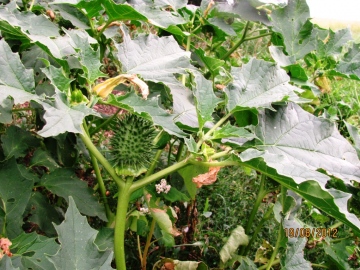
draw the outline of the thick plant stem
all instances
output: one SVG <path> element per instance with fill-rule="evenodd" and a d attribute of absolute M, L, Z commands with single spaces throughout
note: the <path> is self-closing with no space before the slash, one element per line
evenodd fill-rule
<path fill-rule="evenodd" d="M 243 33 L 241 39 L 231 48 L 230 49 L 226 54 L 221 57 L 222 60 L 226 60 L 241 44 L 245 41 L 246 36 L 249 26 L 250 21 L 247 21 L 246 25 L 245 25 Z"/>
<path fill-rule="evenodd" d="M 128 178 L 125 183 L 121 188 L 119 185 L 119 192 L 118 197 L 117 210 L 115 224 L 114 249 L 116 265 L 116 270 L 126 270 L 125 246 L 125 241 L 126 219 L 127 211 L 131 193 L 130 189 L 132 185 L 133 178 Z"/>
<path fill-rule="evenodd" d="M 146 177 L 152 174 L 157 165 L 158 162 L 160 157 L 161 157 L 162 150 L 158 150 L 156 153 L 154 158 L 150 166 L 145 175 L 145 177 Z"/>
<path fill-rule="evenodd" d="M 265 189 L 265 185 L 266 175 L 262 174 L 261 176 L 261 180 L 260 187 L 256 200 L 253 208 L 248 221 L 247 224 L 245 231 L 246 234 L 249 234 L 253 222 L 259 207 L 262 201 L 262 200 L 267 193 L 267 192 Z"/>
<path fill-rule="evenodd" d="M 177 163 L 174 164 L 156 173 L 149 176 L 143 178 L 133 183 L 133 184 L 130 189 L 130 191 L 131 193 L 153 182 L 166 176 L 171 173 L 176 171 L 185 166 L 189 164 L 189 160 L 184 160 L 184 161 Z"/>
<path fill-rule="evenodd" d="M 271 265 L 272 266 L 276 265 L 280 263 L 280 259 L 277 259 L 273 261 Z M 268 264 L 261 266 L 257 269 L 260 270 L 262 270 L 266 268 L 267 266 L 268 268 Z"/>
<path fill-rule="evenodd" d="M 141 260 L 142 270 L 146 270 L 147 261 L 147 257 L 150 245 L 151 245 L 151 241 L 155 228 L 155 226 L 156 222 L 153 218 L 150 226 L 150 230 L 148 234 L 147 239 L 143 253 Z"/>

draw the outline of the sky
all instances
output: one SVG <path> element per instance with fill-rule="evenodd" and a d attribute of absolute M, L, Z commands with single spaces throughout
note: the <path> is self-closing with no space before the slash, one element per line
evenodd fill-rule
<path fill-rule="evenodd" d="M 331 19 L 347 21 L 360 21 L 360 0 L 307 0 L 307 3 L 310 9 L 310 16 L 313 18 Z"/>

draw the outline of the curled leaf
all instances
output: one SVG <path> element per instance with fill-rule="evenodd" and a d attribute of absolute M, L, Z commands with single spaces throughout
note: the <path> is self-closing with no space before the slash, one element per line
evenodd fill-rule
<path fill-rule="evenodd" d="M 217 174 L 219 171 L 221 167 L 211 167 L 208 173 L 201 174 L 193 178 L 192 181 L 196 184 L 197 188 L 199 188 L 203 185 L 210 185 L 214 183 L 217 179 Z"/>
<path fill-rule="evenodd" d="M 146 83 L 140 79 L 134 74 L 121 74 L 113 78 L 108 79 L 105 81 L 97 85 L 93 88 L 93 92 L 97 94 L 99 96 L 103 98 L 106 98 L 113 90 L 116 86 L 122 83 L 124 84 L 128 84 L 129 83 L 134 85 L 137 91 L 141 94 L 144 99 L 146 99 L 149 94 L 149 89 Z"/>

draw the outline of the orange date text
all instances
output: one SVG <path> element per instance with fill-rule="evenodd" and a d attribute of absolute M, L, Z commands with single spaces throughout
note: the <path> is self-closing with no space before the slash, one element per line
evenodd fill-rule
<path fill-rule="evenodd" d="M 289 238 L 309 238 L 310 236 L 314 238 L 319 238 L 326 237 L 337 238 L 337 234 L 338 230 L 335 228 L 294 228 L 288 227 L 290 228 L 284 228 L 285 236 Z"/>

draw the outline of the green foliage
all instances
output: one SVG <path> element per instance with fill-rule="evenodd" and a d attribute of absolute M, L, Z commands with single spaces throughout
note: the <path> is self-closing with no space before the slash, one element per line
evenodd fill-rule
<path fill-rule="evenodd" d="M 359 45 L 354 42 L 348 29 L 333 31 L 320 28 L 309 20 L 310 12 L 305 0 L 290 0 L 287 5 L 263 4 L 252 0 L 228 2 L 203 1 L 199 8 L 182 0 L 160 1 L 111 1 L 58 0 L 11 2 L 0 5 L 0 63 L 2 70 L 0 77 L 0 239 L 11 239 L 10 252 L 1 246 L 0 267 L 7 269 L 116 269 L 207 269 L 216 267 L 234 269 L 310 269 L 314 267 L 349 269 L 358 267 L 360 253 L 357 245 L 360 234 L 359 208 L 360 172 L 359 150 L 360 104 L 354 82 L 359 80 Z M 331 239 L 327 232 L 336 232 L 342 230 L 340 239 Z M 199 189 L 209 185 L 216 186 L 205 196 Z M 221 195 L 220 191 L 232 192 L 236 199 Z M 199 216 L 196 200 L 205 207 Z M 228 179 L 220 170 L 231 176 L 234 167 L 235 179 Z M 214 213 L 215 204 L 225 213 Z M 241 220 L 234 217 L 241 206 Z M 342 81 L 351 82 L 344 91 Z"/>

